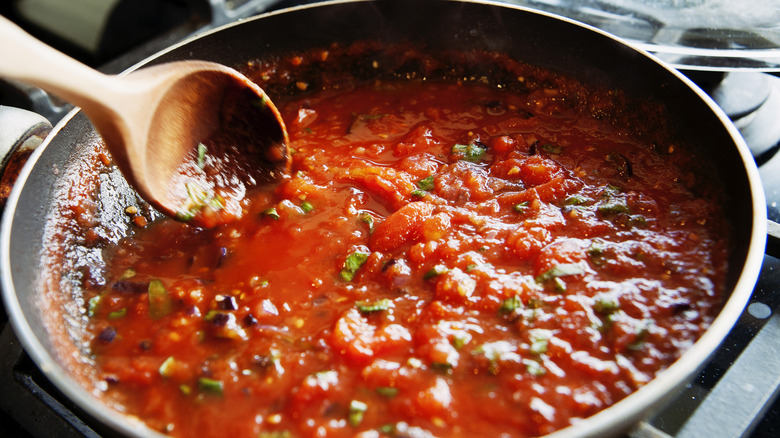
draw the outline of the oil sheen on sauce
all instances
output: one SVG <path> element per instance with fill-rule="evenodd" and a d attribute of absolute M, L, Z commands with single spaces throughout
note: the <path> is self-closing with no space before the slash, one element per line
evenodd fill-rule
<path fill-rule="evenodd" d="M 521 94 L 474 83 L 427 81 L 379 81 L 311 94 L 278 102 L 290 135 L 293 171 L 271 191 L 255 193 L 237 222 L 205 230 L 167 219 L 156 220 L 108 250 L 107 284 L 89 290 L 93 354 L 108 388 L 107 396 L 154 428 L 176 436 L 313 437 L 439 436 L 444 437 L 502 436 L 525 437 L 552 432 L 605 409 L 654 378 L 700 336 L 719 309 L 726 254 L 718 202 L 694 195 L 685 152 L 671 145 L 645 144 L 628 132 L 563 105 L 554 88 Z"/>

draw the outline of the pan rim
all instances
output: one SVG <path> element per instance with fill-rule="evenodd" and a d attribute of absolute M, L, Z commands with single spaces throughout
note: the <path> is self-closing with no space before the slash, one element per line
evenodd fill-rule
<path fill-rule="evenodd" d="M 685 382 L 704 365 L 740 316 L 750 297 L 760 271 L 766 238 L 766 204 L 757 169 L 747 146 L 735 126 L 715 103 L 691 81 L 668 64 L 634 44 L 586 24 L 553 14 L 524 7 L 491 1 L 475 0 L 446 0 L 453 3 L 470 3 L 501 7 L 554 18 L 601 34 L 647 57 L 681 81 L 702 99 L 726 129 L 743 161 L 747 182 L 751 189 L 753 211 L 752 232 L 742 272 L 718 315 L 701 337 L 668 368 L 660 372 L 648 383 L 623 399 L 592 416 L 546 436 L 553 438 L 580 436 L 598 436 L 615 432 L 616 418 L 626 427 L 632 425 L 669 394 L 671 389 Z M 64 394 L 97 420 L 121 433 L 133 436 L 164 436 L 133 417 L 105 407 L 104 403 L 75 381 L 46 349 L 35 334 L 29 320 L 24 315 L 14 285 L 10 251 L 14 220 L 19 200 L 28 179 L 40 157 L 60 131 L 80 112 L 76 109 L 72 111 L 57 124 L 41 146 L 37 148 L 23 168 L 9 196 L 0 227 L 0 268 L 3 297 L 11 325 L 26 351 L 48 379 L 52 381 Z M 169 47 L 139 62 L 121 74 L 126 74 L 192 42 L 227 29 L 278 14 L 284 14 L 299 10 L 351 3 L 372 3 L 377 0 L 335 0 L 327 2 L 298 6 L 262 14 L 247 20 L 230 23 L 191 37 Z"/>

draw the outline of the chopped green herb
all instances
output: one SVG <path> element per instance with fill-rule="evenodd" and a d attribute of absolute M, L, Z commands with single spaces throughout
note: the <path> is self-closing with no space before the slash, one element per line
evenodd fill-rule
<path fill-rule="evenodd" d="M 608 214 L 629 213 L 630 209 L 623 200 L 617 199 L 610 199 L 598 205 L 597 209 L 599 213 L 604 214 Z"/>
<path fill-rule="evenodd" d="M 428 193 L 427 191 L 420 189 L 414 189 L 410 194 L 411 196 L 421 198 L 425 197 Z"/>
<path fill-rule="evenodd" d="M 638 227 L 643 228 L 647 226 L 647 219 L 642 215 L 631 215 L 629 219 L 629 225 Z"/>
<path fill-rule="evenodd" d="M 458 155 L 463 155 L 462 159 L 471 162 L 476 163 L 480 162 L 482 158 L 486 151 L 486 147 L 477 141 L 475 140 L 466 145 L 462 144 L 455 144 L 452 148 L 452 153 Z"/>
<path fill-rule="evenodd" d="M 182 383 L 179 387 L 180 392 L 184 395 L 187 396 L 191 395 L 192 389 L 189 385 L 183 384 Z"/>
<path fill-rule="evenodd" d="M 207 150 L 207 147 L 202 143 L 198 143 L 197 150 L 197 167 L 202 170 L 204 169 L 205 165 L 205 158 Z"/>
<path fill-rule="evenodd" d="M 120 280 L 126 280 L 131 278 L 135 276 L 136 275 L 136 271 L 132 268 L 129 268 L 125 270 L 120 278 Z"/>
<path fill-rule="evenodd" d="M 149 312 L 152 319 L 157 319 L 167 315 L 173 310 L 173 300 L 160 280 L 153 280 L 149 282 L 148 290 Z"/>
<path fill-rule="evenodd" d="M 434 177 L 435 176 L 431 175 L 427 177 L 417 181 L 417 187 L 422 190 L 426 191 L 430 191 L 434 189 Z"/>
<path fill-rule="evenodd" d="M 362 265 L 368 260 L 369 254 L 364 252 L 359 251 L 355 251 L 347 257 L 341 270 L 339 274 L 341 278 L 345 281 L 352 281 L 357 272 Z"/>
<path fill-rule="evenodd" d="M 210 194 L 193 182 L 187 182 L 186 187 L 188 199 L 182 205 L 176 215 L 180 221 L 189 221 L 200 211 L 208 207 L 217 210 L 224 208 L 225 204 L 224 200 L 219 194 Z"/>
<path fill-rule="evenodd" d="M 392 301 L 388 299 L 382 299 L 372 303 L 360 303 L 356 304 L 356 308 L 362 313 L 371 313 L 385 311 L 392 307 Z"/>
<path fill-rule="evenodd" d="M 173 356 L 169 356 L 160 366 L 158 369 L 159 374 L 163 377 L 169 377 L 172 375 L 175 365 L 175 360 Z"/>
<path fill-rule="evenodd" d="M 308 213 L 314 210 L 314 206 L 309 202 L 307 201 L 303 201 L 301 204 L 301 209 L 305 212 L 303 213 Z"/>
<path fill-rule="evenodd" d="M 377 387 L 375 391 L 379 395 L 383 397 L 390 398 L 396 397 L 399 393 L 399 389 L 394 387 Z"/>
<path fill-rule="evenodd" d="M 217 395 L 223 395 L 224 385 L 222 381 L 204 377 L 197 379 L 198 387 L 202 392 Z"/>
<path fill-rule="evenodd" d="M 516 204 L 513 206 L 513 210 L 518 213 L 526 213 L 529 207 L 529 202 L 527 201 L 523 201 L 523 202 Z"/>
<path fill-rule="evenodd" d="M 502 302 L 499 308 L 499 313 L 504 314 L 509 314 L 517 310 L 522 310 L 524 307 L 521 297 L 514 295 L 516 296 L 511 297 L 507 299 Z"/>
<path fill-rule="evenodd" d="M 583 274 L 585 270 L 578 264 L 575 263 L 571 264 L 563 264 L 557 265 L 540 275 L 535 278 L 536 283 L 544 283 L 555 279 L 560 277 L 567 276 Z"/>
<path fill-rule="evenodd" d="M 116 311 L 111 312 L 108 314 L 108 318 L 111 319 L 119 319 L 125 317 L 127 314 L 127 308 L 123 308 Z"/>
<path fill-rule="evenodd" d="M 265 107 L 267 104 L 267 100 L 266 96 L 260 96 L 256 99 L 252 101 L 252 105 L 256 107 L 261 109 Z"/>
<path fill-rule="evenodd" d="M 102 299 L 102 295 L 97 295 L 89 299 L 88 303 L 87 314 L 88 317 L 93 317 L 97 311 L 98 308 L 101 300 Z"/>
<path fill-rule="evenodd" d="M 589 200 L 583 196 L 578 194 L 574 194 L 566 198 L 563 203 L 565 205 L 580 205 L 584 204 Z"/>
<path fill-rule="evenodd" d="M 618 301 L 612 297 L 606 296 L 598 296 L 593 306 L 594 311 L 600 314 L 607 315 L 612 313 L 620 309 L 620 305 Z"/>
<path fill-rule="evenodd" d="M 367 410 L 368 406 L 363 402 L 356 400 L 352 400 L 350 403 L 348 421 L 351 426 L 356 427 L 362 422 L 364 415 Z"/>
<path fill-rule="evenodd" d="M 279 220 L 280 216 L 277 211 L 275 207 L 270 207 L 272 208 L 266 209 L 263 213 L 264 215 L 269 217 L 275 220 Z"/>
<path fill-rule="evenodd" d="M 586 251 L 589 257 L 594 258 L 599 257 L 603 255 L 606 248 L 604 240 L 597 239 L 592 241 L 591 244 Z"/>
<path fill-rule="evenodd" d="M 442 265 L 436 265 L 424 274 L 423 278 L 425 279 L 429 279 L 443 274 L 449 271 L 449 270 L 446 266 Z"/>
<path fill-rule="evenodd" d="M 633 351 L 637 351 L 642 349 L 645 343 L 646 338 L 649 333 L 649 331 L 652 321 L 648 320 L 642 320 L 641 325 L 637 328 L 634 341 L 627 346 L 627 348 Z"/>
<path fill-rule="evenodd" d="M 358 217 L 360 221 L 367 224 L 370 232 L 373 232 L 374 228 L 374 220 L 373 216 L 366 212 L 362 212 Z"/>
<path fill-rule="evenodd" d="M 539 329 L 535 329 L 530 332 L 531 344 L 529 350 L 531 354 L 540 355 L 546 353 L 548 348 L 549 340 L 552 335 L 549 330 Z"/>
<path fill-rule="evenodd" d="M 454 366 L 452 363 L 442 362 L 432 362 L 430 368 L 439 373 L 447 375 L 452 374 Z"/>
<path fill-rule="evenodd" d="M 390 435 L 392 435 L 391 436 L 396 434 L 396 426 L 391 423 L 380 426 L 378 429 L 379 432 L 383 434 Z"/>

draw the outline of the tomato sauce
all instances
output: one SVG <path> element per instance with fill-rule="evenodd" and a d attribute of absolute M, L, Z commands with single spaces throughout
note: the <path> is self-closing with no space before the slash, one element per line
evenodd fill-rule
<path fill-rule="evenodd" d="M 726 242 L 718 201 L 694 194 L 699 176 L 685 169 L 692 156 L 673 143 L 653 144 L 628 130 L 566 105 L 558 87 L 541 87 L 521 93 L 472 81 L 411 80 L 358 82 L 276 100 L 289 129 L 293 172 L 270 191 L 254 193 L 237 222 L 205 230 L 167 219 L 156 220 L 106 250 L 106 286 L 91 286 L 87 292 L 94 359 L 107 386 L 106 396 L 151 427 L 176 436 L 314 437 L 319 436 L 501 436 L 524 437 L 550 433 L 605 409 L 644 385 L 682 354 L 709 325 L 721 304 Z"/>

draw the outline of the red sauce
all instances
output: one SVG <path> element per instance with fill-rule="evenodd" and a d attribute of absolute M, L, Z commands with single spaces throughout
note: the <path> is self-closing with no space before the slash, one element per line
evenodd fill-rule
<path fill-rule="evenodd" d="M 290 134 L 293 173 L 271 191 L 254 195 L 239 221 L 207 231 L 170 220 L 157 220 L 108 250 L 107 286 L 92 288 L 92 352 L 108 387 L 106 395 L 157 429 L 181 436 L 311 437 L 316 436 L 530 436 L 552 432 L 607 408 L 640 387 L 675 360 L 708 326 L 719 307 L 725 264 L 718 203 L 692 195 L 695 176 L 681 169 L 692 157 L 672 144 L 647 145 L 629 132 L 564 105 L 558 88 L 540 88 L 523 94 L 472 83 L 425 81 L 377 81 L 278 101 Z"/>

